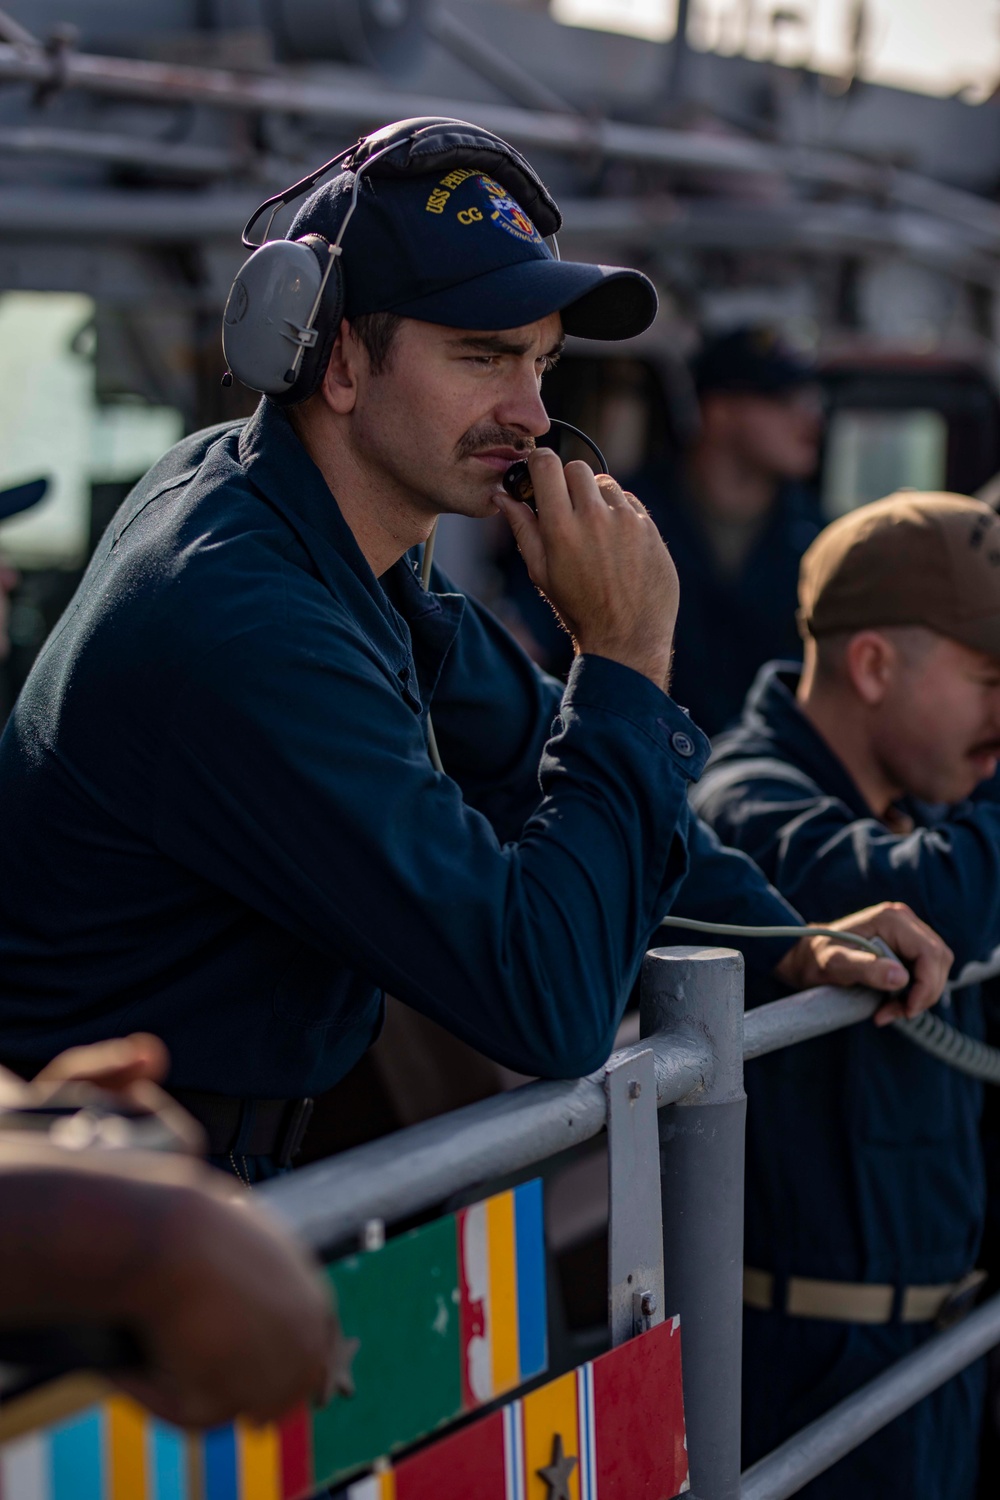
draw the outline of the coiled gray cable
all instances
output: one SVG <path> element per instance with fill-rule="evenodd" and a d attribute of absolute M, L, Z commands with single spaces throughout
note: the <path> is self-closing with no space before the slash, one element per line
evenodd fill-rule
<path fill-rule="evenodd" d="M 967 1035 L 928 1010 L 913 1018 L 901 1018 L 893 1023 L 915 1045 L 945 1064 L 978 1081 L 1000 1085 L 1000 1050 Z M 854 944 L 878 956 L 896 957 L 880 939 L 868 939 L 858 934 L 815 926 L 777 926 L 763 927 L 718 923 L 667 916 L 659 925 L 665 927 L 677 927 L 714 934 L 747 937 L 781 937 L 800 938 L 804 936 L 821 935 Z"/>

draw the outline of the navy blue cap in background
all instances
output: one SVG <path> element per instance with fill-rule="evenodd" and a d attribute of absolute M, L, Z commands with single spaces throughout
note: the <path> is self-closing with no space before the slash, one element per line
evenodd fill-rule
<path fill-rule="evenodd" d="M 0 491 L 0 520 L 3 520 L 28 509 L 40 501 L 48 491 L 49 481 L 46 477 Z"/>
<path fill-rule="evenodd" d="M 346 318 L 383 310 L 456 328 L 497 330 L 525 325 L 558 311 L 566 333 L 597 339 L 625 339 L 643 331 L 655 318 L 658 297 L 651 281 L 637 270 L 557 260 L 526 213 L 504 188 L 486 174 L 463 167 L 440 175 L 401 178 L 363 177 L 356 211 L 345 232 L 342 255 Z M 344 172 L 309 196 L 292 223 L 289 238 L 315 233 L 333 240 L 346 212 L 354 176 Z"/>
<path fill-rule="evenodd" d="M 690 363 L 693 380 L 699 394 L 715 391 L 768 395 L 775 395 L 817 381 L 814 366 L 783 341 L 773 328 L 744 326 L 706 341 Z"/>

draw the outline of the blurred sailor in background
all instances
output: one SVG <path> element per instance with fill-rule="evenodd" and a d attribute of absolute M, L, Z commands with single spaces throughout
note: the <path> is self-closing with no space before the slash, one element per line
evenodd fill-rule
<path fill-rule="evenodd" d="M 17 570 L 8 565 L 0 549 L 0 731 L 6 721 L 13 703 L 14 689 L 9 676 L 8 663 L 11 655 L 10 620 L 12 596 L 20 580 Z M 47 479 L 40 479 L 0 491 L 0 522 L 31 508 L 43 498 L 48 488 Z"/>
<path fill-rule="evenodd" d="M 652 514 L 674 557 L 681 584 L 673 691 L 707 733 L 713 736 L 737 717 L 758 668 L 772 657 L 796 658 L 801 653 L 794 618 L 799 559 L 822 526 L 816 497 L 807 482 L 816 470 L 822 427 L 820 393 L 813 368 L 769 329 L 744 327 L 707 341 L 690 365 L 700 416 L 698 436 L 680 464 L 667 460 L 648 466 L 627 481 Z"/>
<path fill-rule="evenodd" d="M 1000 809 L 993 780 L 1000 755 L 1000 520 L 986 505 L 960 495 L 903 492 L 849 513 L 824 531 L 803 558 L 800 591 L 806 665 L 772 662 L 763 669 L 749 696 L 741 725 L 720 740 L 693 801 L 723 840 L 748 853 L 808 920 L 864 901 L 903 900 L 939 931 L 956 955 L 955 973 L 1000 945 Z M 743 1461 L 751 1463 L 972 1306 L 987 1196 L 979 1125 L 983 1087 L 892 1032 L 863 1024 L 756 1061 L 747 1069 L 748 1120 Z M 974 1493 L 984 1380 L 981 1364 L 963 1371 L 802 1491 L 811 1500 L 963 1500 Z M 945 1017 L 965 1033 L 983 1034 L 979 988 L 962 987 L 946 1002 Z"/>

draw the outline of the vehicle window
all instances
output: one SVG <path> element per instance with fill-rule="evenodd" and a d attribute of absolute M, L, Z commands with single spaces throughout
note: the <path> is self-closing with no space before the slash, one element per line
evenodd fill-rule
<path fill-rule="evenodd" d="M 945 486 L 947 447 L 947 422 L 941 413 L 932 409 L 879 410 L 843 408 L 834 411 L 829 424 L 822 480 L 821 501 L 824 514 L 829 521 L 898 489 L 939 490 Z"/>

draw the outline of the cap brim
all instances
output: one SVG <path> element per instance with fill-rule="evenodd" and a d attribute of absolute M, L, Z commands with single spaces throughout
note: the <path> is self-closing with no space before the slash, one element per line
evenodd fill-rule
<path fill-rule="evenodd" d="M 523 326 L 554 313 L 561 313 L 565 333 L 601 341 L 632 338 L 651 326 L 659 304 L 654 284 L 642 273 L 632 269 L 538 258 L 496 269 L 449 288 L 383 310 L 449 327 L 488 330 L 498 330 Z"/>
<path fill-rule="evenodd" d="M 1000 660 L 1000 614 L 954 624 L 950 623 L 947 626 L 926 622 L 932 630 L 936 630 L 970 648 Z"/>
<path fill-rule="evenodd" d="M 49 479 L 43 478 L 0 491 L 0 520 L 3 520 L 28 509 L 40 501 L 48 491 Z"/>

